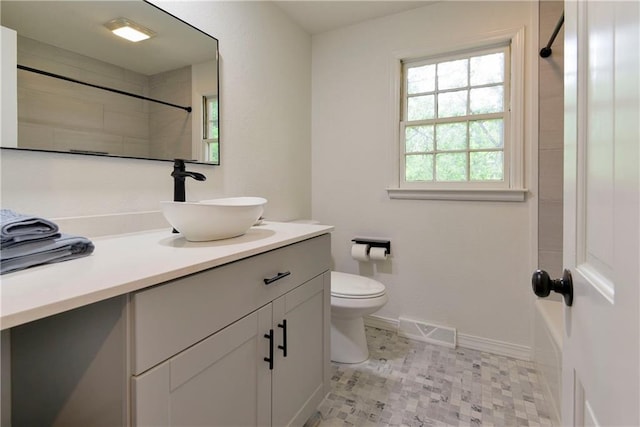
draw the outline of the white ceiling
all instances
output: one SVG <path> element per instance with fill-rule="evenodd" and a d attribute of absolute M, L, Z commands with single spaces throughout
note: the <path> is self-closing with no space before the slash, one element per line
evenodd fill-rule
<path fill-rule="evenodd" d="M 149 75 L 193 63 L 203 62 L 215 54 L 215 40 L 199 34 L 198 42 L 191 39 L 183 39 L 180 32 L 186 26 L 151 6 L 140 1 L 81 2 L 39 1 L 13 1 L 1 0 L 0 4 L 2 11 L 2 24 L 18 31 L 20 35 L 93 57 Z M 311 35 L 431 4 L 432 0 L 397 1 L 381 0 L 279 0 L 273 2 Z M 151 56 L 140 55 L 139 46 L 117 40 L 103 27 L 103 23 L 120 16 L 124 16 L 155 30 L 162 29 L 157 37 L 144 42 L 146 46 L 154 45 L 163 49 L 162 53 Z M 51 25 L 52 21 L 65 24 L 61 26 Z M 194 33 L 200 32 L 190 29 Z"/>
<path fill-rule="evenodd" d="M 215 59 L 218 41 L 179 21 L 164 11 L 141 1 L 12 1 L 0 0 L 2 25 L 17 31 L 19 35 L 129 69 L 147 75 L 153 75 L 161 72 Z M 119 17 L 125 17 L 157 32 L 157 37 L 138 43 L 131 43 L 115 37 L 102 24 Z"/>
<path fill-rule="evenodd" d="M 436 2 L 431 0 L 411 1 L 372 1 L 358 0 L 354 1 L 326 0 L 290 0 L 286 1 L 274 1 L 290 18 L 311 34 L 316 34 L 342 27 L 424 6 Z"/>

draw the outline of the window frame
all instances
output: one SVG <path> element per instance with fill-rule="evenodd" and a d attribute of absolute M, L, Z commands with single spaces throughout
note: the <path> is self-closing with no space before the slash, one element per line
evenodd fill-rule
<path fill-rule="evenodd" d="M 478 200 L 523 201 L 527 190 L 524 186 L 524 91 L 525 57 L 524 28 L 496 33 L 492 36 L 469 43 L 453 43 L 449 46 L 442 46 L 436 49 L 415 50 L 408 52 L 397 52 L 393 60 L 394 76 L 393 89 L 396 101 L 395 118 L 395 132 L 396 152 L 394 169 L 396 177 L 396 185 L 386 189 L 390 198 L 413 199 Z M 441 58 L 453 59 L 457 56 L 474 56 L 492 48 L 502 46 L 509 46 L 508 69 L 504 71 L 510 73 L 510 85 L 504 88 L 506 100 L 505 113 L 509 118 L 505 120 L 504 137 L 504 179 L 500 181 L 465 181 L 449 182 L 427 181 L 405 181 L 405 152 L 403 133 L 406 125 L 403 121 L 406 106 L 405 83 L 403 62 L 415 64 L 437 61 Z"/>
<path fill-rule="evenodd" d="M 219 131 L 219 97 L 216 95 L 202 95 L 202 143 L 203 157 L 208 162 L 212 162 L 215 164 L 220 164 L 219 154 L 220 156 Z M 214 119 L 211 118 L 209 112 L 208 103 L 210 99 L 216 99 L 216 106 L 215 111 L 218 112 L 218 116 Z M 218 138 L 207 138 L 208 132 L 209 124 L 215 122 L 218 130 Z M 209 155 L 211 151 L 210 145 L 217 144 L 218 159 L 211 159 Z"/>
<path fill-rule="evenodd" d="M 488 46 L 484 48 L 416 60 L 402 61 L 402 103 L 400 127 L 400 139 L 401 155 L 405 160 L 400 162 L 400 170 L 401 186 L 410 188 L 436 187 L 466 185 L 478 185 L 484 188 L 503 188 L 508 178 L 505 172 L 509 170 L 509 152 L 510 144 L 503 143 L 502 148 L 484 149 L 475 149 L 468 146 L 464 149 L 454 150 L 443 150 L 438 148 L 436 139 L 433 150 L 421 152 L 406 152 L 406 128 L 417 126 L 436 126 L 444 124 L 466 124 L 468 137 L 468 126 L 474 121 L 501 119 L 503 124 L 502 138 L 505 142 L 509 133 L 510 87 L 510 45 L 502 43 L 496 46 Z M 464 115 L 447 117 L 438 117 L 438 97 L 443 94 L 460 90 L 467 90 L 470 96 L 472 90 L 476 88 L 469 82 L 464 86 L 448 89 L 442 89 L 436 88 L 432 91 L 413 94 L 408 94 L 408 70 L 412 68 L 477 57 L 495 53 L 502 53 L 504 57 L 503 65 L 504 77 L 502 83 L 482 85 L 479 87 L 501 86 L 503 90 L 503 109 L 499 112 L 476 114 L 469 113 Z M 408 157 L 423 154 L 436 156 L 445 153 L 463 153 L 467 156 L 466 173 L 468 179 L 455 181 L 438 181 L 435 159 L 433 159 L 434 175 L 432 180 L 424 181 L 406 181 L 406 167 Z M 503 177 L 499 180 L 471 180 L 470 175 L 471 170 L 470 155 L 474 152 L 489 152 L 492 151 L 502 153 L 503 161 Z M 431 95 L 432 93 L 434 97 L 434 118 L 418 120 L 409 120 L 408 115 L 410 98 Z M 471 99 L 468 95 L 466 108 L 470 107 Z"/>

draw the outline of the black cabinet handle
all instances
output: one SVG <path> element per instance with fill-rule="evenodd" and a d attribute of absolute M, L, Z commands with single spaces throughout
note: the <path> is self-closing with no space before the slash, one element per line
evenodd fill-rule
<path fill-rule="evenodd" d="M 563 295 L 566 306 L 572 306 L 573 300 L 573 289 L 572 278 L 569 270 L 565 269 L 563 273 L 562 279 L 551 279 L 548 273 L 543 270 L 536 270 L 532 276 L 532 287 L 535 294 L 540 297 L 545 297 L 549 296 L 550 292 L 554 291 Z"/>
<path fill-rule="evenodd" d="M 264 361 L 269 363 L 269 369 L 273 371 L 274 355 L 274 333 L 273 329 L 269 329 L 269 334 L 265 334 L 264 337 L 268 339 L 269 339 L 269 357 L 264 357 Z"/>
<path fill-rule="evenodd" d="M 285 277 L 290 275 L 292 273 L 289 271 L 288 271 L 280 273 L 280 271 L 276 276 L 269 278 L 267 278 L 263 279 L 266 286 Z"/>
<path fill-rule="evenodd" d="M 283 345 L 278 345 L 278 349 L 281 349 L 283 352 L 283 357 L 287 357 L 287 320 L 283 319 L 282 323 L 277 325 L 278 327 L 283 329 Z"/>

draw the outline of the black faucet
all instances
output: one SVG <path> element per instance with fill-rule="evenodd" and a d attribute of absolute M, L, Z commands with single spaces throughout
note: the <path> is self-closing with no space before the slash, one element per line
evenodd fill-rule
<path fill-rule="evenodd" d="M 185 180 L 188 176 L 198 181 L 206 181 L 206 176 L 197 172 L 186 171 L 185 166 L 185 161 L 181 159 L 174 159 L 174 166 L 171 175 L 174 179 L 174 201 L 179 202 L 186 202 Z M 173 229 L 173 233 L 178 233 L 177 229 Z"/>
<path fill-rule="evenodd" d="M 174 201 L 182 202 L 186 201 L 185 182 L 185 177 L 190 177 L 198 181 L 205 181 L 206 179 L 205 175 L 196 172 L 186 171 L 185 166 L 184 160 L 180 159 L 175 159 L 174 162 L 173 173 L 172 171 L 171 175 L 174 179 Z"/>

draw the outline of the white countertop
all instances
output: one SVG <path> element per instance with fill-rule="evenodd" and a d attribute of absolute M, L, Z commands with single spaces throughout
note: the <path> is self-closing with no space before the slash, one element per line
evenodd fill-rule
<path fill-rule="evenodd" d="M 97 238 L 92 239 L 96 249 L 91 256 L 59 263 L 40 266 L 0 276 L 0 328 L 5 329 L 164 282 L 331 232 L 334 227 L 321 225 L 289 223 L 266 222 L 261 225 L 252 227 L 245 235 L 235 238 L 209 242 L 190 242 L 168 229 Z"/>

